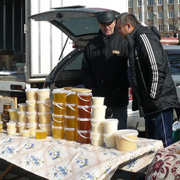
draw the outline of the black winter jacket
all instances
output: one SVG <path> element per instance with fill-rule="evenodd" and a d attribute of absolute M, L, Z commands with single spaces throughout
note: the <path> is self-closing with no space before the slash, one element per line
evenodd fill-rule
<path fill-rule="evenodd" d="M 131 33 L 127 35 L 127 39 L 129 43 L 129 60 L 131 73 L 132 77 L 133 87 L 133 91 L 138 99 L 138 103 L 141 117 L 152 114 L 157 113 L 166 109 L 175 107 L 179 107 L 179 104 L 175 86 L 172 78 L 169 65 L 166 54 L 160 42 L 160 35 L 152 31 L 149 27 L 145 27 L 139 24 Z"/>
<path fill-rule="evenodd" d="M 127 52 L 128 48 L 127 44 L 127 40 L 123 40 L 121 36 L 115 31 L 113 35 L 107 36 L 103 35 L 100 29 L 98 36 L 97 36 L 90 41 L 86 47 L 84 54 L 84 58 L 82 64 L 83 83 L 85 87 L 93 89 L 93 96 L 101 96 L 105 97 L 105 105 L 110 107 L 117 106 L 127 106 L 128 102 L 128 90 L 127 67 L 127 58 L 128 54 Z"/>

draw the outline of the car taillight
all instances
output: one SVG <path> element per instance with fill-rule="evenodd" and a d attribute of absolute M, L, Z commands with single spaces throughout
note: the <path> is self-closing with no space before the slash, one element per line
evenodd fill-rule
<path fill-rule="evenodd" d="M 73 43 L 72 48 L 76 48 L 76 44 Z"/>
<path fill-rule="evenodd" d="M 132 89 L 133 88 L 129 88 L 129 100 L 133 100 Z"/>

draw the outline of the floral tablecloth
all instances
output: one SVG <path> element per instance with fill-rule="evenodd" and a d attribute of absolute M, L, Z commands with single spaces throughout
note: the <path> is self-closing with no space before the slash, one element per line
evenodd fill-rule
<path fill-rule="evenodd" d="M 48 179 L 55 180 L 85 180 L 83 179 L 92 180 L 106 180 L 110 179 L 118 167 L 126 162 L 130 163 L 121 168 L 131 171 L 135 171 L 138 169 L 143 167 L 147 162 L 152 160 L 153 157 L 148 154 L 156 152 L 163 147 L 162 142 L 157 140 L 151 140 L 139 138 L 138 147 L 136 151 L 128 152 L 122 152 L 115 149 L 108 149 L 104 147 L 95 147 L 89 144 L 80 144 L 76 142 L 63 140 L 57 140 L 50 137 L 44 140 L 37 140 L 32 138 L 28 138 L 17 136 L 10 136 L 5 133 L 0 133 L 0 158 L 1 158 L 22 168 L 33 173 Z"/>
<path fill-rule="evenodd" d="M 146 179 L 149 180 L 180 180 L 180 154 L 177 153 L 176 148 L 180 146 L 180 141 L 177 142 L 163 149 L 158 151 L 155 156 L 152 162 L 149 167 L 146 175 Z"/>

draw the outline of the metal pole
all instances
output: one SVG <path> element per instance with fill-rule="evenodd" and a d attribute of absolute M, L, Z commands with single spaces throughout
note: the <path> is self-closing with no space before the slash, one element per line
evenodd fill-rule
<path fill-rule="evenodd" d="M 145 10 L 144 4 L 144 0 L 141 0 L 141 22 L 144 23 L 145 23 L 145 19 L 144 14 L 145 16 L 144 8 Z"/>
<path fill-rule="evenodd" d="M 3 48 L 5 51 L 6 47 L 6 0 L 4 0 L 3 3 Z"/>

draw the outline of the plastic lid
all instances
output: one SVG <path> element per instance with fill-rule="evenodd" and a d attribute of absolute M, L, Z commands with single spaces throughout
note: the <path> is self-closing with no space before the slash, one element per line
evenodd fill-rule
<path fill-rule="evenodd" d="M 38 88 L 28 88 L 30 89 L 25 89 L 25 92 L 34 91 L 38 91 Z"/>
<path fill-rule="evenodd" d="M 92 93 L 90 92 L 79 92 L 76 94 L 80 95 L 87 96 L 92 96 Z"/>
<path fill-rule="evenodd" d="M 63 116 L 67 119 L 75 119 L 77 117 L 75 116 L 65 116 L 67 115 Z"/>
<path fill-rule="evenodd" d="M 65 127 L 59 126 L 52 126 L 52 129 L 63 129 Z"/>
<path fill-rule="evenodd" d="M 15 112 L 19 110 L 18 108 L 14 109 L 10 109 L 7 111 L 15 111 Z"/>
<path fill-rule="evenodd" d="M 39 115 L 51 114 L 51 112 L 38 112 L 38 116 Z"/>
<path fill-rule="evenodd" d="M 119 123 L 118 119 L 114 119 L 116 118 L 112 119 L 114 118 L 110 119 L 106 119 L 104 120 L 104 124 L 115 123 L 119 124 L 117 123 Z"/>
<path fill-rule="evenodd" d="M 38 92 L 43 91 L 50 91 L 50 89 L 49 88 L 45 88 L 43 89 L 38 89 Z"/>
<path fill-rule="evenodd" d="M 38 115 L 37 112 L 32 112 L 26 111 L 26 113 L 27 115 L 34 114 Z"/>
<path fill-rule="evenodd" d="M 38 104 L 43 103 L 51 103 L 51 100 L 46 100 L 42 101 L 37 101 Z"/>
<path fill-rule="evenodd" d="M 66 131 L 75 131 L 77 129 L 75 128 L 65 128 Z"/>
<path fill-rule="evenodd" d="M 54 94 L 55 93 L 66 93 L 67 90 L 63 89 L 54 89 L 52 93 Z"/>
<path fill-rule="evenodd" d="M 138 135 L 138 131 L 133 129 L 122 129 L 124 130 L 119 130 L 113 134 L 116 136 L 120 136 L 118 137 L 125 136 L 137 136 Z"/>
<path fill-rule="evenodd" d="M 17 111 L 18 114 L 26 114 L 26 112 L 24 111 Z"/>
<path fill-rule="evenodd" d="M 64 116 L 65 115 L 58 115 L 53 113 L 52 116 L 55 117 L 59 117 L 60 118 Z"/>

